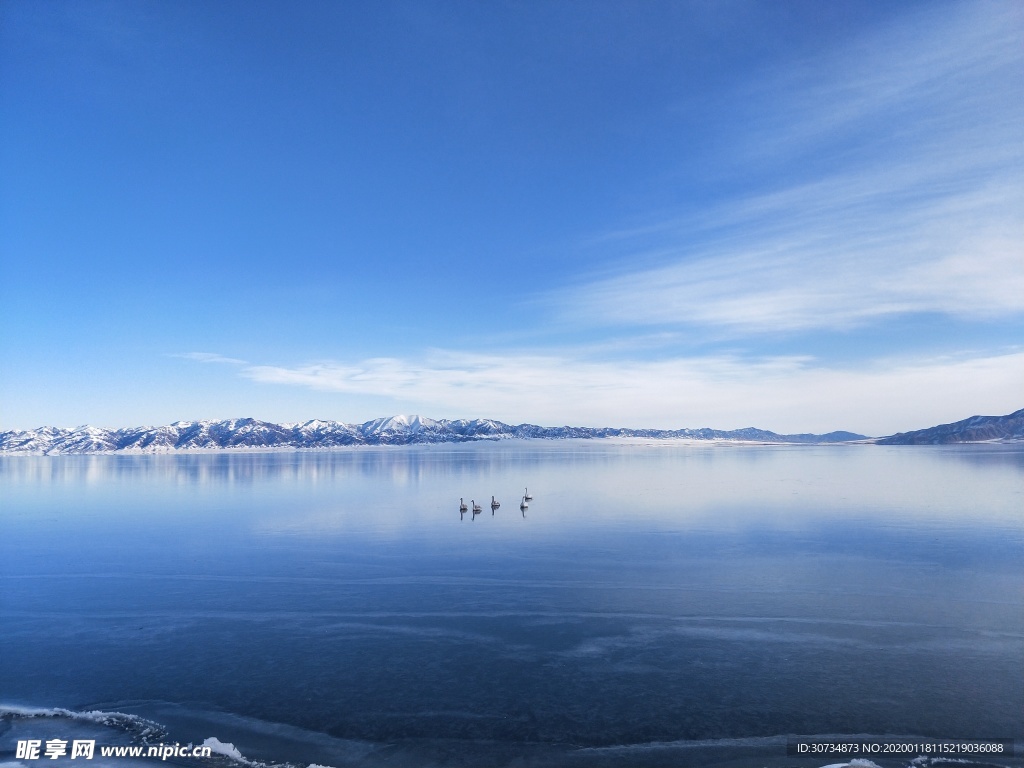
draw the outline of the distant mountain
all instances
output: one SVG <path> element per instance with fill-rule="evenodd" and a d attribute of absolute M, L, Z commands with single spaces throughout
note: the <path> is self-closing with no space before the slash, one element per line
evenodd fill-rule
<path fill-rule="evenodd" d="M 1004 416 L 974 416 L 954 423 L 940 425 L 925 429 L 902 433 L 878 439 L 875 443 L 890 445 L 946 444 L 991 441 L 992 440 L 1017 440 L 1024 439 L 1024 408 Z"/>
<path fill-rule="evenodd" d="M 459 442 L 512 438 L 547 439 L 628 437 L 678 439 L 749 441 L 767 443 L 822 443 L 861 440 L 864 436 L 848 432 L 833 432 L 823 435 L 806 434 L 782 435 L 754 428 L 726 431 L 705 428 L 667 430 L 570 427 L 544 427 L 527 424 L 513 426 L 487 419 L 461 420 L 434 420 L 417 416 L 401 415 L 354 424 L 315 420 L 299 423 L 276 424 L 249 418 L 219 421 L 181 421 L 162 427 L 136 427 L 110 430 L 86 426 L 70 429 L 44 427 L 32 430 L 0 432 L 0 452 L 45 455 L 126 452 L 159 452 L 239 448 L 275 448 L 312 449 L 359 445 L 398 445 Z"/>

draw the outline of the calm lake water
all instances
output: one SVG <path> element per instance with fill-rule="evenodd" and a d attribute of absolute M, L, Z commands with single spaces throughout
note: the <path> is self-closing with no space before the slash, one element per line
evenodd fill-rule
<path fill-rule="evenodd" d="M 0 457 L 0 765 L 41 765 L 14 759 L 17 739 L 95 738 L 98 744 L 217 741 L 232 745 L 248 761 L 306 766 L 817 766 L 844 761 L 786 757 L 788 735 L 897 735 L 922 737 L 1024 739 L 1024 454 L 1022 446 L 921 447 L 677 445 L 591 441 L 512 442 L 300 453 L 221 453 L 166 456 Z M 482 515 L 459 514 L 459 497 L 483 504 Z M 989 765 L 1021 765 L 1020 758 L 985 758 Z M 535 498 L 524 513 L 518 505 L 526 485 Z M 168 760 L 167 764 L 213 766 L 211 760 Z M 881 766 L 908 765 L 908 759 L 874 759 Z M 155 763 L 117 759 L 116 766 Z"/>

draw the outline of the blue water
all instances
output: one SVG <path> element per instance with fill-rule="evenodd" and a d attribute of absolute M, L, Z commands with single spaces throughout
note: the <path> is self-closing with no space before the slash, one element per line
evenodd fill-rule
<path fill-rule="evenodd" d="M 785 758 L 787 735 L 900 734 L 921 738 L 1024 738 L 1024 449 L 1019 447 L 744 446 L 512 441 L 471 445 L 349 450 L 321 453 L 220 453 L 171 456 L 0 457 L 0 759 L 14 764 L 14 743 L 28 734 L 93 733 L 100 743 L 229 741 L 246 760 L 303 766 L 822 765 L 839 761 Z M 459 497 L 483 504 L 483 513 L 459 515 Z M 95 710 L 127 716 L 115 722 L 83 714 Z M 518 504 L 526 485 L 535 499 L 523 513 Z M 1009 757 L 989 764 L 1021 765 Z"/>

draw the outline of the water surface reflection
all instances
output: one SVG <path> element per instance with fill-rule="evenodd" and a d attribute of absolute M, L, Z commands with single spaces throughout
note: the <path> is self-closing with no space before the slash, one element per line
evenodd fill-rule
<path fill-rule="evenodd" d="M 1017 449 L 854 446 L 747 447 L 554 442 L 312 452 L 0 459 L 2 616 L 0 691 L 20 702 L 77 708 L 102 702 L 158 701 L 277 723 L 368 744 L 460 745 L 470 764 L 509 765 L 541 744 L 570 760 L 567 744 L 607 747 L 698 739 L 773 738 L 786 733 L 904 733 L 925 735 L 1023 737 L 1024 683 L 1024 451 Z M 459 511 L 459 498 L 488 507 L 492 495 L 503 503 L 490 514 Z M 534 498 L 527 511 L 517 506 L 527 485 Z"/>

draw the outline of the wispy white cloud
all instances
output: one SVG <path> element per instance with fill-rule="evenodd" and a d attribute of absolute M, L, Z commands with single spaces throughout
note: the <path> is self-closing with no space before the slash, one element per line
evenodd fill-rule
<path fill-rule="evenodd" d="M 1024 352 L 905 361 L 882 360 L 854 369 L 820 365 L 808 357 L 741 358 L 727 355 L 650 361 L 594 361 L 571 355 L 535 354 L 485 355 L 436 350 L 420 359 L 378 358 L 351 363 L 325 362 L 295 367 L 260 365 L 242 369 L 242 375 L 259 383 L 295 386 L 350 395 L 374 395 L 392 399 L 399 410 L 415 409 L 432 416 L 485 416 L 513 422 L 619 426 L 738 428 L 751 425 L 782 431 L 826 431 L 843 428 L 877 435 L 925 426 L 982 411 L 1007 412 L 1019 408 L 1024 374 Z"/>
<path fill-rule="evenodd" d="M 743 132 L 751 141 L 735 148 L 741 163 L 763 158 L 786 158 L 857 138 L 867 129 L 874 141 L 873 151 L 898 156 L 908 149 L 922 153 L 951 149 L 956 156 L 983 146 L 1002 146 L 1020 139 L 1019 83 L 1024 55 L 1019 40 L 1024 27 L 1024 8 L 1011 0 L 1000 0 L 913 9 L 888 25 L 869 27 L 827 55 L 815 53 L 812 59 L 792 62 L 784 69 L 766 72 L 741 96 L 755 107 Z M 777 109 L 759 109 L 767 101 Z"/>
<path fill-rule="evenodd" d="M 223 356 L 217 353 L 203 352 L 190 352 L 186 353 L 175 353 L 168 356 L 191 360 L 204 363 L 214 363 L 236 365 L 248 365 L 247 361 L 241 359 Z"/>
<path fill-rule="evenodd" d="M 1024 211 L 1024 179 L 1020 185 L 1004 184 L 932 201 L 914 209 L 884 210 L 890 188 L 879 182 L 874 199 L 851 191 L 814 185 L 789 196 L 788 207 L 777 209 L 778 223 L 753 225 L 742 235 L 723 239 L 694 254 L 683 249 L 673 264 L 593 281 L 549 297 L 563 319 L 601 325 L 710 325 L 742 334 L 820 328 L 847 328 L 888 316 L 920 312 L 936 312 L 962 317 L 997 317 L 1024 312 L 1024 224 L 1018 211 Z M 823 210 L 822 197 L 828 198 L 830 210 Z"/>
<path fill-rule="evenodd" d="M 561 318 L 581 324 L 696 326 L 734 335 L 822 328 L 846 328 L 900 315 L 930 311 L 960 317 L 1003 317 L 1024 312 L 1024 102 L 1017 84 L 1024 75 L 1024 15 L 1018 6 L 969 4 L 948 18 L 918 19 L 856 43 L 820 65 L 769 78 L 764 96 L 779 102 L 744 134 L 757 136 L 757 145 L 736 147 L 738 158 L 802 170 L 800 179 L 745 198 L 609 236 L 628 252 L 618 270 L 551 293 L 547 301 Z"/>

